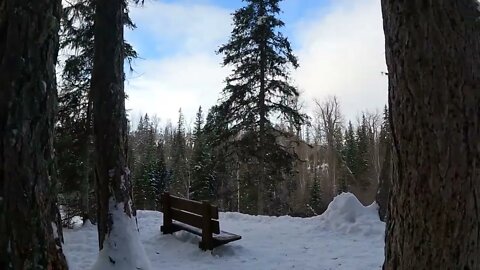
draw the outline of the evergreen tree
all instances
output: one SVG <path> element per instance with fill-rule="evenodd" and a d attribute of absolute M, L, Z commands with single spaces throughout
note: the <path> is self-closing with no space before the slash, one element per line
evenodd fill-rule
<path fill-rule="evenodd" d="M 172 148 L 172 180 L 170 185 L 169 190 L 173 195 L 185 197 L 189 197 L 190 184 L 188 181 L 187 169 L 186 150 L 185 128 L 184 117 L 180 108 L 179 113 L 179 117 L 176 130 L 174 134 Z"/>
<path fill-rule="evenodd" d="M 380 143 L 382 148 L 384 148 L 391 145 L 392 144 L 391 133 L 390 123 L 389 116 L 388 108 L 385 104 L 383 116 L 383 121 L 381 126 L 380 135 Z"/>
<path fill-rule="evenodd" d="M 61 190 L 61 203 L 66 207 L 66 211 L 82 215 L 84 219 L 92 218 L 92 206 L 89 195 L 93 193 L 93 155 L 94 149 L 92 135 L 92 101 L 90 91 L 94 52 L 94 30 L 95 0 L 73 0 L 65 2 L 62 15 L 60 39 L 60 48 L 66 57 L 63 65 L 59 90 L 59 101 L 56 130 L 55 147 L 57 155 L 58 170 Z M 124 57 L 129 63 L 138 56 L 130 44 L 124 41 Z M 124 6 L 124 26 L 131 28 L 135 27 L 128 16 L 127 10 Z"/>
<path fill-rule="evenodd" d="M 311 208 L 315 211 L 315 214 L 320 214 L 322 209 L 322 205 L 321 190 L 319 181 L 317 177 L 315 177 L 311 188 L 310 195 L 310 200 L 309 204 Z"/>
<path fill-rule="evenodd" d="M 193 132 L 194 144 L 191 167 L 192 175 L 192 182 L 190 190 L 192 199 L 197 200 L 213 200 L 215 196 L 215 188 L 213 167 L 212 158 L 212 152 L 206 139 L 206 137 L 203 131 L 203 117 L 202 108 L 200 107 L 197 114 Z"/>
<path fill-rule="evenodd" d="M 264 214 L 269 208 L 264 206 L 272 196 L 272 191 L 270 187 L 290 174 L 295 156 L 283 146 L 277 143 L 276 137 L 285 133 L 275 127 L 270 118 L 274 116 L 278 116 L 290 122 L 297 130 L 305 121 L 305 116 L 296 111 L 296 106 L 292 106 L 296 101 L 299 94 L 296 88 L 289 83 L 289 67 L 298 68 L 297 58 L 293 54 L 289 41 L 277 30 L 285 24 L 277 17 L 280 12 L 279 4 L 280 0 L 246 0 L 247 5 L 234 13 L 234 27 L 229 42 L 221 46 L 218 52 L 224 55 L 223 65 L 233 67 L 233 72 L 226 80 L 226 86 L 223 91 L 224 99 L 219 107 L 224 121 L 229 124 L 229 131 L 224 134 L 225 140 L 233 140 L 236 147 L 236 152 L 242 162 L 248 163 L 250 172 L 257 171 L 253 174 L 256 187 L 257 213 Z"/>
<path fill-rule="evenodd" d="M 393 183 L 390 201 L 389 217 L 387 221 L 384 270 L 426 269 L 480 269 L 480 239 L 479 235 L 480 213 L 478 198 L 480 187 L 480 90 L 480 15 L 479 2 L 474 0 L 440 1 L 403 1 L 381 0 L 382 5 L 389 83 L 389 99 L 395 155 L 395 166 L 398 176 Z"/>
<path fill-rule="evenodd" d="M 226 211 L 239 211 L 238 198 L 238 180 L 236 177 L 236 170 L 238 163 L 233 154 L 231 145 L 221 140 L 218 135 L 227 132 L 228 126 L 222 120 L 218 106 L 214 106 L 210 109 L 206 118 L 206 122 L 202 133 L 206 147 L 206 152 L 211 154 L 207 160 L 206 168 L 212 168 L 211 179 L 213 187 L 213 191 L 220 208 Z"/>
<path fill-rule="evenodd" d="M 343 155 L 347 166 L 350 171 L 353 175 L 357 175 L 357 166 L 358 168 L 357 161 L 357 139 L 356 139 L 354 130 L 351 121 L 349 121 L 347 129 L 345 132 L 345 146 L 343 150 Z"/>
<path fill-rule="evenodd" d="M 156 202 L 154 189 L 155 189 L 154 179 L 156 159 L 156 152 L 157 148 L 156 141 L 156 131 L 153 126 L 147 113 L 142 120 L 144 121 L 139 123 L 139 128 L 138 133 L 139 137 L 137 153 L 139 159 L 134 176 L 134 188 L 135 194 L 139 197 L 135 197 L 136 206 L 140 209 L 155 209 L 155 202 Z"/>
<path fill-rule="evenodd" d="M 379 216 L 382 221 L 386 221 L 387 217 L 387 212 L 389 196 L 392 184 L 393 178 L 393 170 L 392 143 L 390 125 L 389 116 L 389 112 L 387 106 L 385 106 L 384 111 L 384 115 L 380 133 L 380 150 L 384 153 L 381 168 L 378 188 L 376 196 L 376 201 L 379 206 Z"/>
<path fill-rule="evenodd" d="M 361 124 L 357 128 L 357 137 L 356 168 L 355 175 L 356 179 L 361 186 L 365 187 L 369 184 L 368 173 L 370 168 L 369 147 L 370 143 L 370 139 L 367 121 L 365 115 L 366 114 L 362 114 L 362 119 Z"/>
<path fill-rule="evenodd" d="M 59 223 L 60 217 L 56 200 L 57 186 L 53 147 L 52 142 L 54 138 L 54 114 L 57 103 L 55 69 L 58 50 L 58 33 L 60 20 L 61 0 L 11 1 L 0 0 L 0 146 L 0 269 L 53 269 L 58 270 L 69 269 L 62 248 L 62 229 Z"/>
<path fill-rule="evenodd" d="M 156 152 L 156 157 L 154 167 L 152 180 L 155 199 L 156 205 L 156 210 L 160 210 L 161 203 L 160 199 L 163 192 L 167 191 L 168 183 L 168 174 L 165 161 L 163 141 L 159 141 L 157 145 Z"/>
<path fill-rule="evenodd" d="M 150 264 L 144 253 L 138 234 L 132 233 L 138 230 L 136 219 L 136 213 L 132 205 L 132 181 L 127 159 L 128 147 L 128 130 L 125 106 L 124 75 L 124 51 L 123 40 L 126 3 L 122 0 L 95 0 L 94 57 L 91 84 L 91 89 L 93 104 L 93 122 L 95 142 L 95 168 L 98 221 L 97 223 L 100 254 L 94 266 L 95 269 L 109 269 L 115 264 L 115 268 L 123 269 L 150 269 Z M 119 256 L 118 250 L 136 250 L 137 252 L 128 256 Z"/>

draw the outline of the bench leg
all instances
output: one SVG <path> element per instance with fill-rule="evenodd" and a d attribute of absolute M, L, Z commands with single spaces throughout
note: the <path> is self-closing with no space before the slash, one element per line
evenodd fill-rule
<path fill-rule="evenodd" d="M 213 243 L 211 219 L 212 214 L 211 213 L 211 207 L 209 203 L 205 201 L 203 201 L 202 206 L 203 210 L 203 214 L 202 216 L 203 220 L 202 229 L 202 240 L 199 245 L 200 248 L 205 251 L 206 250 L 213 250 Z"/>
<path fill-rule="evenodd" d="M 208 244 L 208 242 L 206 242 L 202 240 L 202 241 L 199 242 L 199 248 L 203 250 L 203 251 L 212 250 L 214 249 L 214 245 L 212 243 Z"/>

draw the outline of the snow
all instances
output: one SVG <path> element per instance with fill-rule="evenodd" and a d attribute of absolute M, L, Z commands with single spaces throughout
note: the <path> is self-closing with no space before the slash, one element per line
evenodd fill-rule
<path fill-rule="evenodd" d="M 56 226 L 55 222 L 51 222 L 52 229 L 54 238 L 57 239 L 59 238 L 57 226 Z"/>
<path fill-rule="evenodd" d="M 104 241 L 103 248 L 97 256 L 93 255 L 93 257 L 98 257 L 92 269 L 97 270 L 150 270 L 151 268 L 149 260 L 146 255 L 142 244 L 139 239 L 139 235 L 135 220 L 127 216 L 124 211 L 124 203 L 117 203 L 111 198 L 109 204 L 111 216 L 113 223 L 113 229 Z M 96 247 L 97 240 L 89 245 Z M 72 259 L 69 259 L 70 266 L 72 270 Z M 92 226 L 86 224 L 85 228 L 92 228 Z"/>
<path fill-rule="evenodd" d="M 241 235 L 242 239 L 217 248 L 212 252 L 203 252 L 198 247 L 199 238 L 187 232 L 178 232 L 173 235 L 162 235 L 159 230 L 162 220 L 162 214 L 154 211 L 138 211 L 138 221 L 140 232 L 140 239 L 152 264 L 152 270 L 161 269 L 212 269 L 226 269 L 230 270 L 245 269 L 357 269 L 380 269 L 383 262 L 384 236 L 385 224 L 379 220 L 375 204 L 365 208 L 351 193 L 343 193 L 336 197 L 323 215 L 309 218 L 254 216 L 229 212 L 220 214 L 220 229 Z M 72 270 L 91 269 L 98 252 L 97 235 L 96 227 L 90 224 L 66 231 L 64 250 Z M 106 267 L 102 270 L 121 268 Z M 131 222 L 122 220 L 120 215 L 120 222 Z"/>

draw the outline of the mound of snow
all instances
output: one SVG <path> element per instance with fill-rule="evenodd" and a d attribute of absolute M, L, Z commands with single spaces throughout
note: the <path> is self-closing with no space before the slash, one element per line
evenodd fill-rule
<path fill-rule="evenodd" d="M 103 248 L 99 253 L 96 261 L 92 269 L 93 270 L 150 270 L 151 268 L 149 260 L 141 242 L 135 219 L 132 218 L 126 215 L 124 211 L 124 204 L 115 202 L 111 197 L 109 204 L 109 212 L 113 221 L 113 227 L 111 231 L 104 240 L 103 244 Z"/>
<path fill-rule="evenodd" d="M 319 218 L 322 229 L 331 230 L 346 234 L 360 234 L 366 236 L 379 236 L 383 238 L 385 224 L 380 221 L 378 214 L 378 207 L 376 203 L 366 207 L 362 205 L 360 201 L 351 193 L 342 193 L 334 198 L 334 199 L 329 205 L 327 209 Z"/>
<path fill-rule="evenodd" d="M 327 211 L 321 216 L 307 218 L 254 216 L 237 213 L 220 213 L 220 229 L 241 235 L 242 239 L 217 248 L 212 252 L 204 252 L 198 248 L 199 237 L 184 231 L 164 235 L 159 231 L 163 221 L 162 213 L 151 211 L 137 211 L 139 234 L 131 220 L 126 220 L 121 214 L 113 223 L 130 229 L 115 231 L 107 244 L 110 249 L 109 254 L 117 264 L 111 265 L 104 251 L 100 255 L 106 264 L 98 265 L 99 261 L 94 269 L 107 270 L 117 270 L 122 269 L 135 270 L 148 268 L 138 265 L 127 268 L 118 268 L 123 254 L 133 258 L 144 250 L 150 262 L 151 270 L 177 269 L 218 270 L 270 269 L 281 270 L 299 269 L 306 270 L 322 270 L 381 269 L 384 258 L 384 223 L 379 220 L 375 205 L 364 208 L 352 194 L 340 194 L 330 205 Z M 71 270 L 92 270 L 98 255 L 98 236 L 96 226 L 88 225 L 64 230 L 65 240 L 64 250 Z M 139 235 L 143 249 L 137 242 L 135 245 L 114 247 L 112 240 L 119 241 L 138 240 Z"/>

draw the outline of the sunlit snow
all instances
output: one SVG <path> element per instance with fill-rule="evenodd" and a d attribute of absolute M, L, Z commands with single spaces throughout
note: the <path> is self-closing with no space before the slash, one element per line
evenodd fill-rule
<path fill-rule="evenodd" d="M 220 229 L 241 235 L 242 239 L 218 248 L 211 252 L 203 252 L 198 247 L 199 238 L 186 232 L 178 232 L 173 235 L 162 235 L 159 228 L 162 223 L 162 214 L 154 211 L 138 211 L 138 222 L 140 229 L 140 238 L 151 264 L 152 269 L 180 269 L 211 270 L 220 269 L 224 270 L 257 269 L 331 269 L 360 270 L 380 269 L 383 262 L 384 234 L 385 224 L 379 220 L 376 205 L 365 207 L 350 193 L 343 193 L 335 198 L 323 215 L 310 218 L 252 216 L 238 213 L 220 213 Z M 97 233 L 95 225 L 88 225 L 65 231 L 65 252 L 72 270 L 90 269 L 98 255 Z"/>

